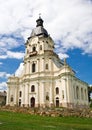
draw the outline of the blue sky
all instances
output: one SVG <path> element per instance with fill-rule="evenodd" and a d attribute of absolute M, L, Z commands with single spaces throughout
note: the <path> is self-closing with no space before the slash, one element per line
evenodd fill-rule
<path fill-rule="evenodd" d="M 32 0 L 8 0 L 6 1 L 0 0 L 0 90 L 6 90 L 7 88 L 6 82 L 8 77 L 13 74 L 18 75 L 20 74 L 23 67 L 23 59 L 25 51 L 25 47 L 24 45 L 27 39 L 30 35 L 32 30 L 36 25 L 36 20 L 39 16 L 39 12 L 44 21 L 44 26 L 45 28 L 53 39 L 55 43 L 55 52 L 59 55 L 60 59 L 67 58 L 67 63 L 72 67 L 75 72 L 76 70 L 76 76 L 90 85 L 92 85 L 92 1 L 90 0 L 70 0 L 72 1 L 66 0 L 53 0 L 53 2 L 50 0 L 35 0 L 35 2 Z"/>

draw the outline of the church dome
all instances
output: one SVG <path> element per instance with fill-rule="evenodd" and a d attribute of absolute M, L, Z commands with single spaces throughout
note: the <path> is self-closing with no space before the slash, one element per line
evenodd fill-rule
<path fill-rule="evenodd" d="M 43 36 L 48 37 L 48 31 L 47 33 L 46 29 L 44 29 L 43 25 L 43 21 L 40 16 L 39 19 L 36 20 L 37 24 L 35 29 L 32 30 L 31 37 L 43 35 Z"/>

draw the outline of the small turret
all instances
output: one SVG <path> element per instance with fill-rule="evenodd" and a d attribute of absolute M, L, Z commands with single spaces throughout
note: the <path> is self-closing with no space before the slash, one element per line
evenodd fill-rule
<path fill-rule="evenodd" d="M 39 16 L 40 17 L 36 20 L 37 26 L 36 24 L 36 28 L 33 29 L 31 35 L 31 37 L 37 36 L 41 36 L 48 37 L 49 36 L 47 31 L 48 30 L 44 29 L 43 25 L 43 21 L 41 17 Z"/>
<path fill-rule="evenodd" d="M 37 24 L 36 27 L 41 26 L 43 27 L 43 21 L 39 15 L 39 19 L 36 20 Z"/>

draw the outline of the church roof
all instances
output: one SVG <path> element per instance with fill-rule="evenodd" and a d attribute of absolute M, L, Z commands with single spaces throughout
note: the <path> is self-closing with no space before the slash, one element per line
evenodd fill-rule
<path fill-rule="evenodd" d="M 43 36 L 48 37 L 48 31 L 47 33 L 46 29 L 44 29 L 43 25 L 43 21 L 40 16 L 36 21 L 37 23 L 36 28 L 33 29 L 31 35 L 31 37 L 43 35 Z"/>

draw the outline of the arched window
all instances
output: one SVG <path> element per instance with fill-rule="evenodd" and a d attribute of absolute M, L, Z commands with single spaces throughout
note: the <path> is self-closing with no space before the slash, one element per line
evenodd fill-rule
<path fill-rule="evenodd" d="M 83 101 L 84 96 L 83 98 L 83 88 L 81 88 L 81 98 Z"/>
<path fill-rule="evenodd" d="M 85 88 L 85 100 L 87 100 L 87 90 Z"/>
<path fill-rule="evenodd" d="M 73 86 L 73 87 L 74 99 L 76 99 L 75 90 L 75 86 Z"/>
<path fill-rule="evenodd" d="M 33 96 L 30 100 L 30 103 L 32 108 L 35 107 L 35 98 Z"/>
<path fill-rule="evenodd" d="M 35 50 L 36 52 L 36 47 L 34 45 L 32 49 L 34 53 Z"/>
<path fill-rule="evenodd" d="M 45 68 L 48 69 L 48 64 L 46 64 Z"/>
<path fill-rule="evenodd" d="M 49 100 L 49 92 L 46 92 L 46 100 Z"/>
<path fill-rule="evenodd" d="M 79 87 L 77 85 L 76 90 L 76 98 L 79 99 Z"/>
<path fill-rule="evenodd" d="M 21 106 L 21 99 L 19 99 L 19 106 Z"/>
<path fill-rule="evenodd" d="M 59 98 L 57 96 L 56 101 L 56 107 L 59 107 Z"/>
<path fill-rule="evenodd" d="M 19 95 L 19 97 L 22 97 L 22 92 L 20 90 Z"/>
<path fill-rule="evenodd" d="M 56 94 L 59 94 L 59 89 L 60 88 L 56 87 Z"/>
<path fill-rule="evenodd" d="M 42 50 L 42 45 L 40 45 L 40 50 Z"/>
<path fill-rule="evenodd" d="M 11 95 L 11 99 L 10 99 L 12 103 L 13 101 L 13 95 Z"/>
<path fill-rule="evenodd" d="M 32 65 L 32 72 L 35 72 L 35 68 L 36 66 L 34 62 Z"/>
<path fill-rule="evenodd" d="M 35 86 L 33 84 L 31 87 L 31 92 L 35 92 Z"/>

